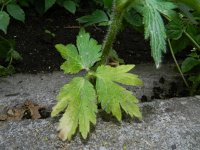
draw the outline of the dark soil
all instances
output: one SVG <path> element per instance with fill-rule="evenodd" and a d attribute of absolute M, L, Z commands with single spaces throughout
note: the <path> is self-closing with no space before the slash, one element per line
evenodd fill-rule
<path fill-rule="evenodd" d="M 169 82 L 165 82 L 169 79 L 162 77 L 158 80 L 158 82 L 153 83 L 154 87 L 152 89 L 152 93 L 151 97 L 146 97 L 148 96 L 144 95 L 140 98 L 141 102 L 150 102 L 155 100 L 156 99 L 169 99 L 175 97 L 185 97 L 190 96 L 189 91 L 189 90 L 185 85 L 181 79 L 182 78 L 177 77 L 174 81 Z"/>
<path fill-rule="evenodd" d="M 76 20 L 79 16 L 82 16 L 86 14 L 80 12 L 75 15 L 70 14 L 65 10 L 59 7 L 55 7 L 48 11 L 44 16 L 40 16 L 32 10 L 26 10 L 26 20 L 25 24 L 22 23 L 13 19 L 12 19 L 8 29 L 7 35 L 3 35 L 9 38 L 16 40 L 16 50 L 22 55 L 23 59 L 21 62 L 14 64 L 17 72 L 29 73 L 46 72 L 50 72 L 58 70 L 63 61 L 59 53 L 55 50 L 54 45 L 58 43 L 65 43 L 63 44 L 71 43 L 75 43 L 76 37 L 79 31 L 80 26 Z M 148 41 L 145 41 L 143 36 L 141 33 L 137 32 L 130 28 L 128 28 L 121 32 L 118 36 L 114 47 L 118 53 L 121 58 L 127 63 L 135 64 L 153 62 L 153 60 L 151 57 L 149 45 Z M 101 43 L 103 40 L 107 29 L 106 28 L 92 26 L 85 29 L 91 33 L 92 37 L 96 39 Z M 56 35 L 53 37 L 49 34 L 45 33 L 45 30 L 48 30 Z"/>

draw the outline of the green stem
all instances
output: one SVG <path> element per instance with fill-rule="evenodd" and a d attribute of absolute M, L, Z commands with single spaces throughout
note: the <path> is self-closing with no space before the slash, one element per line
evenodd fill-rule
<path fill-rule="evenodd" d="M 103 43 L 102 52 L 102 57 L 100 62 L 98 63 L 97 64 L 95 68 L 102 64 L 107 64 L 108 59 L 109 55 L 109 54 L 112 50 L 113 44 L 116 38 L 118 32 L 121 27 L 123 17 L 124 13 L 125 10 L 129 7 L 132 2 L 133 4 L 133 0 L 122 0 L 124 1 L 118 0 L 114 0 L 113 3 L 113 9 L 111 21 L 111 25 L 110 25 L 105 39 Z"/>
<path fill-rule="evenodd" d="M 199 51 L 200 49 L 200 45 L 194 40 L 190 34 L 185 31 L 184 30 L 185 35 L 192 41 L 197 48 Z"/>
<path fill-rule="evenodd" d="M 116 38 L 118 31 L 121 26 L 121 22 L 122 22 L 123 15 L 122 11 L 117 12 L 119 11 L 114 10 L 113 13 L 111 24 L 109 28 L 105 39 L 103 43 L 102 52 L 101 64 L 105 64 L 107 63 L 107 59 L 111 50 L 112 50 L 113 44 Z M 115 7 L 114 8 L 115 10 Z"/>
<path fill-rule="evenodd" d="M 4 8 L 5 4 L 3 3 L 0 11 L 2 12 Z"/>
<path fill-rule="evenodd" d="M 8 1 L 3 3 L 0 11 L 2 12 L 5 6 L 9 4 L 12 0 L 10 0 Z"/>
<path fill-rule="evenodd" d="M 0 39 L 7 41 L 8 41 L 8 40 L 4 38 L 4 37 L 0 35 Z"/>
<path fill-rule="evenodd" d="M 178 69 L 185 84 L 188 89 L 189 87 L 189 85 L 186 80 L 184 76 L 182 71 L 181 70 L 179 65 L 174 54 L 172 46 L 170 41 L 168 38 L 168 42 L 170 50 L 171 53 L 175 63 Z"/>
<path fill-rule="evenodd" d="M 8 66 L 8 67 L 11 66 L 13 59 L 11 56 Z"/>

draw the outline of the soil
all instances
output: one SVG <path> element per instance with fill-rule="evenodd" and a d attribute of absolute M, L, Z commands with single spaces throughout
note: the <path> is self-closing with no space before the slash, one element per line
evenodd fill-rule
<path fill-rule="evenodd" d="M 59 53 L 55 50 L 54 45 L 58 43 L 62 43 L 66 44 L 71 43 L 75 43 L 76 37 L 79 31 L 80 26 L 75 19 L 88 13 L 83 12 L 79 12 L 75 15 L 69 13 L 65 10 L 59 7 L 54 7 L 48 11 L 44 16 L 40 16 L 35 12 L 31 9 L 29 10 L 25 10 L 26 14 L 26 20 L 24 24 L 13 19 L 12 18 L 9 26 L 7 35 L 5 35 L 1 32 L 0 34 L 9 38 L 16 40 L 16 50 L 23 56 L 23 60 L 14 64 L 17 72 L 27 73 L 50 72 L 60 70 L 59 68 L 63 61 Z M 148 41 L 145 41 L 142 34 L 130 28 L 128 28 L 121 32 L 118 36 L 114 46 L 120 57 L 124 59 L 125 63 L 133 64 L 153 62 L 151 55 Z M 98 40 L 98 42 L 102 43 L 107 29 L 107 27 L 100 27 L 92 26 L 85 29 L 91 33 L 92 37 Z M 45 33 L 45 29 L 56 35 L 54 37 L 47 33 Z M 165 60 L 169 61 L 169 56 L 167 56 Z"/>
<path fill-rule="evenodd" d="M 75 15 L 68 12 L 64 9 L 60 7 L 55 6 L 42 16 L 39 16 L 33 9 L 29 9 L 25 10 L 26 16 L 26 20 L 24 24 L 18 21 L 11 19 L 7 35 L 4 35 L 1 31 L 0 34 L 10 39 L 15 39 L 16 43 L 16 50 L 23 56 L 23 60 L 19 62 L 13 62 L 17 73 L 28 73 L 51 72 L 60 70 L 60 66 L 64 61 L 60 55 L 55 49 L 54 45 L 60 43 L 66 44 L 71 43 L 75 44 L 76 38 L 80 28 L 80 24 L 75 20 L 79 17 L 88 14 L 86 11 L 79 12 Z M 149 44 L 149 42 L 144 40 L 144 37 L 142 33 L 133 30 L 133 29 L 129 27 L 124 30 L 118 34 L 114 47 L 118 54 L 127 64 L 153 63 L 153 58 L 152 60 Z M 144 95 L 141 99 L 142 102 L 151 101 L 152 99 L 176 97 L 181 95 L 177 94 L 177 85 L 172 83 L 172 87 L 167 94 L 164 92 L 162 87 L 156 86 L 152 89 L 154 94 L 150 100 Z M 107 31 L 107 27 L 90 26 L 85 29 L 91 34 L 91 36 L 94 38 L 101 44 Z M 163 59 L 163 63 L 172 62 L 170 54 L 166 54 Z M 162 85 L 165 81 L 164 77 L 159 81 Z M 51 34 L 44 32 L 48 30 Z M 55 37 L 51 35 L 55 33 Z"/>

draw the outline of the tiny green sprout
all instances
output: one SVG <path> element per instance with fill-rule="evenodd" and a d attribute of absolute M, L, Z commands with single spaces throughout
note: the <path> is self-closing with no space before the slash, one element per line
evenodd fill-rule
<path fill-rule="evenodd" d="M 55 36 L 55 33 L 54 33 L 49 30 L 45 29 L 45 33 L 48 34 L 54 38 L 55 38 L 56 34 Z"/>

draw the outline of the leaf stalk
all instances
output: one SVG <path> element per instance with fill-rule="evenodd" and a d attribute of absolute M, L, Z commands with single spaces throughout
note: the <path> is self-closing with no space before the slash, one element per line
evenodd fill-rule
<path fill-rule="evenodd" d="M 192 37 L 188 32 L 184 31 L 185 35 L 190 39 L 197 48 L 199 50 L 200 50 L 200 46 Z"/>
<path fill-rule="evenodd" d="M 189 88 L 189 85 L 184 76 L 182 71 L 181 70 L 179 65 L 174 54 L 172 46 L 170 41 L 168 38 L 168 42 L 170 50 L 171 53 L 174 61 L 176 65 L 176 67 L 177 67 L 180 74 L 187 88 Z"/>
<path fill-rule="evenodd" d="M 113 44 L 116 38 L 118 32 L 121 27 L 123 17 L 124 13 L 124 12 L 130 5 L 130 4 L 134 2 L 131 0 L 127 0 L 123 1 L 119 0 L 114 0 L 113 3 L 113 11 L 111 17 L 111 25 L 109 27 L 107 34 L 103 43 L 102 51 L 102 55 L 100 63 L 99 62 L 97 66 L 99 66 L 101 64 L 107 64 L 108 59 L 110 51 L 112 50 Z"/>

